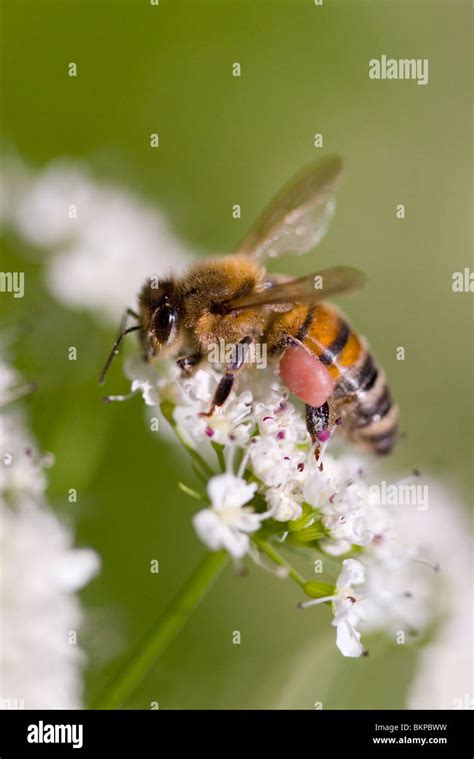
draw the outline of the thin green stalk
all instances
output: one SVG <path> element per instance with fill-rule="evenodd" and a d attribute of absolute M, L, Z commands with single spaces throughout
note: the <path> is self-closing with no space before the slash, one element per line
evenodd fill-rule
<path fill-rule="evenodd" d="M 192 459 L 195 464 L 203 470 L 203 474 L 208 478 L 214 476 L 215 473 L 212 469 L 196 450 L 190 446 L 188 444 L 180 432 L 173 418 L 173 405 L 167 401 L 163 401 L 160 405 L 160 408 L 165 418 L 169 423 L 177 437 Z"/>
<path fill-rule="evenodd" d="M 183 588 L 179 593 L 163 615 L 153 627 L 143 642 L 135 649 L 111 683 L 106 687 L 92 703 L 92 708 L 99 709 L 114 709 L 122 707 L 127 700 L 150 670 L 156 659 L 176 637 L 179 632 L 194 610 L 210 588 L 228 561 L 228 556 L 225 551 L 209 552 Z"/>
<path fill-rule="evenodd" d="M 200 501 L 202 500 L 202 496 L 200 493 L 186 485 L 186 484 L 182 482 L 178 482 L 178 488 L 187 495 L 195 499 Z"/>
<path fill-rule="evenodd" d="M 287 570 L 288 574 L 300 587 L 304 588 L 307 583 L 306 578 L 299 574 L 295 568 L 282 556 L 280 555 L 272 545 L 265 540 L 261 539 L 254 535 L 253 540 L 257 547 L 271 559 L 276 565 L 284 568 Z"/>
<path fill-rule="evenodd" d="M 226 465 L 223 451 L 225 446 L 217 443 L 211 442 L 211 444 L 216 454 L 220 468 L 221 472 L 226 472 Z"/>

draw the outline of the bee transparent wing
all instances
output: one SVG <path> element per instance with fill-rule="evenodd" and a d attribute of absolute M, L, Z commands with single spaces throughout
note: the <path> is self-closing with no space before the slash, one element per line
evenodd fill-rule
<path fill-rule="evenodd" d="M 303 254 L 316 246 L 325 235 L 335 208 L 334 194 L 342 172 L 342 160 L 337 156 L 331 156 L 310 165 L 297 175 L 273 200 L 255 225 L 234 252 L 247 255 L 259 260 L 276 257 L 288 253 Z"/>
<path fill-rule="evenodd" d="M 342 267 L 334 267 L 294 280 L 269 287 L 259 292 L 250 293 L 228 303 L 228 309 L 232 311 L 268 305 L 302 303 L 316 303 L 338 294 L 350 292 L 359 289 L 365 284 L 366 278 L 362 272 L 354 268 L 341 266 Z"/>

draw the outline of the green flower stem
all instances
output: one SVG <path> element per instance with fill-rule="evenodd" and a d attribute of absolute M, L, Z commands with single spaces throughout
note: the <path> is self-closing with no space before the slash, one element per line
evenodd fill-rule
<path fill-rule="evenodd" d="M 163 615 L 154 626 L 145 639 L 132 653 L 114 679 L 92 703 L 92 708 L 99 709 L 116 709 L 122 707 L 127 700 L 150 670 L 158 656 L 171 644 L 194 610 L 210 588 L 228 561 L 228 554 L 224 551 L 209 552 L 190 578 L 185 587 L 181 590 Z"/>
<path fill-rule="evenodd" d="M 195 499 L 196 500 L 202 500 L 202 496 L 200 493 L 186 485 L 185 483 L 179 482 L 178 483 L 178 488 L 187 495 Z"/>
<path fill-rule="evenodd" d="M 215 475 L 215 472 L 199 454 L 198 451 L 191 447 L 182 436 L 173 417 L 173 413 L 174 405 L 167 401 L 163 401 L 160 405 L 160 408 L 164 417 L 169 423 L 180 442 L 190 455 L 193 461 L 202 471 L 205 476 L 209 478 Z"/>
<path fill-rule="evenodd" d="M 299 574 L 295 568 L 283 557 L 281 556 L 271 544 L 255 535 L 253 535 L 252 538 L 257 547 L 264 553 L 277 565 L 286 569 L 289 575 L 300 587 L 304 588 L 307 583 L 306 578 Z"/>
<path fill-rule="evenodd" d="M 211 444 L 216 454 L 220 468 L 221 472 L 225 472 L 226 468 L 226 465 L 223 451 L 225 446 L 217 443 L 211 442 Z"/>

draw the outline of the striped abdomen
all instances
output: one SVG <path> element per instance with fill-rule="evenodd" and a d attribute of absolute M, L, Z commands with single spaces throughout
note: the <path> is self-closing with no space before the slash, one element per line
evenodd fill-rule
<path fill-rule="evenodd" d="M 398 425 L 398 409 L 393 403 L 383 370 L 377 366 L 364 341 L 354 333 L 336 308 L 324 303 L 313 306 L 297 306 L 290 312 L 278 316 L 279 329 L 295 337 L 309 349 L 327 368 L 335 384 L 333 396 L 330 400 L 334 413 L 343 420 L 342 430 L 348 438 L 366 450 L 382 454 L 389 453 L 397 441 Z"/>

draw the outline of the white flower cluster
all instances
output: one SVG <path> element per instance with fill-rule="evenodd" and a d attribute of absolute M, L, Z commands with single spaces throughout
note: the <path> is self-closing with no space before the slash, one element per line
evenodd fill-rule
<path fill-rule="evenodd" d="M 368 460 L 348 455 L 336 457 L 327 453 L 316 463 L 301 412 L 289 401 L 287 393 L 277 378 L 258 372 L 249 372 L 241 378 L 242 392 L 233 392 L 227 402 L 210 417 L 206 416 L 220 375 L 212 367 L 199 368 L 192 377 L 181 379 L 177 367 L 161 364 L 146 365 L 135 357 L 126 367 L 134 392 L 141 392 L 148 405 L 161 403 L 182 442 L 203 460 L 207 465 L 206 506 L 194 516 L 194 526 L 201 540 L 212 550 L 225 549 L 237 561 L 247 553 L 259 560 L 263 537 L 267 543 L 284 547 L 285 542 L 312 550 L 329 567 L 339 566 L 339 574 L 332 572 L 332 584 L 311 581 L 301 586 L 312 599 L 301 606 L 325 603 L 332 606 L 339 650 L 346 656 L 359 656 L 364 653 L 360 631 L 384 629 L 394 636 L 412 637 L 424 630 L 435 614 L 434 596 L 439 577 L 434 570 L 436 559 L 417 537 L 401 530 L 401 510 L 408 519 L 416 507 L 390 507 L 377 504 L 372 494 L 367 468 Z M 209 470 L 220 459 L 220 471 Z"/>
<path fill-rule="evenodd" d="M 26 429 L 21 414 L 9 405 L 17 397 L 20 379 L 8 365 L 0 364 L 0 421 L 2 433 L 0 460 L 0 513 L 2 529 L 0 535 L 0 557 L 2 568 L 0 579 L 1 614 L 2 618 L 0 649 L 0 708 L 53 709 L 80 708 L 82 695 L 81 672 L 84 657 L 76 639 L 83 622 L 83 615 L 75 593 L 87 583 L 98 570 L 98 556 L 89 549 L 72 548 L 72 536 L 48 508 L 44 495 L 46 480 L 44 470 L 51 462 L 51 456 L 40 457 Z"/>

